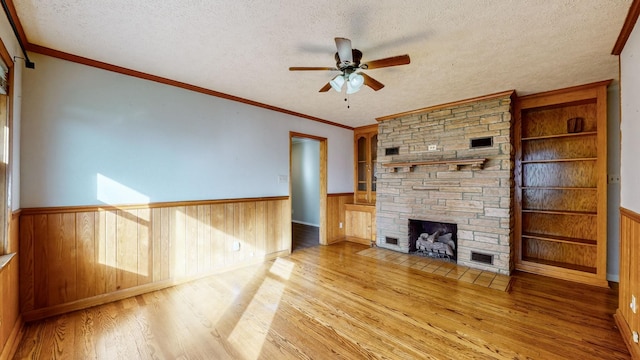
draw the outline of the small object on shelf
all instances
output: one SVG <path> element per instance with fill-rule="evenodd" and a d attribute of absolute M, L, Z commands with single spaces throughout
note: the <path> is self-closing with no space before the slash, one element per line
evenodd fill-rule
<path fill-rule="evenodd" d="M 583 131 L 584 125 L 584 119 L 580 117 L 574 117 L 576 118 L 571 118 L 567 120 L 567 132 L 570 133 L 579 133 Z"/>

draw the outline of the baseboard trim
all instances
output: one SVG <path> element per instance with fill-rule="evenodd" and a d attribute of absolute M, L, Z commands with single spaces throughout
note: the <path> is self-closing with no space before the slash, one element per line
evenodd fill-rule
<path fill-rule="evenodd" d="M 352 242 L 365 245 L 371 245 L 372 241 L 373 240 L 367 239 L 351 236 L 347 236 L 345 237 L 346 241 Z"/>
<path fill-rule="evenodd" d="M 292 224 L 293 223 L 304 225 L 315 227 L 318 227 L 319 229 L 319 224 L 314 224 L 306 222 L 296 220 L 292 220 Z"/>
<path fill-rule="evenodd" d="M 637 344 L 632 342 L 633 337 L 630 329 L 622 314 L 618 308 L 613 316 L 615 320 L 616 325 L 625 343 L 627 348 L 631 355 L 633 359 L 640 359 L 640 348 Z"/>
<path fill-rule="evenodd" d="M 8 360 L 13 359 L 24 334 L 24 322 L 22 316 L 18 316 L 13 328 L 0 354 L 0 360 Z"/>
<path fill-rule="evenodd" d="M 265 262 L 280 257 L 287 256 L 291 253 L 289 248 L 281 251 L 269 254 L 262 258 L 237 264 L 232 266 L 193 276 L 179 279 L 171 279 L 134 287 L 92 297 L 78 300 L 45 308 L 24 312 L 22 315 L 24 322 L 30 322 L 44 319 L 50 317 L 109 303 L 178 285 L 186 283 L 206 277 L 223 273 L 248 266 Z"/>

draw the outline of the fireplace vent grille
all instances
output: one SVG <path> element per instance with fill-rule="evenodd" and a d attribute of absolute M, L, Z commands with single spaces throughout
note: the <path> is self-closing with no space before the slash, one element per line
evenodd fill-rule
<path fill-rule="evenodd" d="M 398 243 L 398 238 L 395 238 L 386 236 L 385 239 L 385 243 L 388 244 L 397 245 Z"/>
<path fill-rule="evenodd" d="M 393 155 L 398 155 L 399 153 L 399 147 L 394 147 L 390 148 L 385 148 L 385 154 L 386 156 Z"/>
<path fill-rule="evenodd" d="M 471 252 L 471 260 L 474 261 L 483 263 L 491 265 L 493 265 L 493 255 L 484 254 L 475 252 Z"/>
<path fill-rule="evenodd" d="M 485 137 L 481 138 L 475 138 L 470 140 L 470 148 L 474 149 L 475 148 L 492 147 L 493 145 L 493 138 L 491 137 Z"/>

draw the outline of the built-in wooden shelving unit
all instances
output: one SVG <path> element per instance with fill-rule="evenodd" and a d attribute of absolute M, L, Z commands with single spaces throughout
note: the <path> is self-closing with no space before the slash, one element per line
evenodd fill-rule
<path fill-rule="evenodd" d="M 525 271 L 607 287 L 606 272 L 606 213 L 607 209 L 606 136 L 606 89 L 609 82 L 601 82 L 578 87 L 522 97 L 516 103 L 516 122 L 514 126 L 516 202 L 516 268 Z"/>

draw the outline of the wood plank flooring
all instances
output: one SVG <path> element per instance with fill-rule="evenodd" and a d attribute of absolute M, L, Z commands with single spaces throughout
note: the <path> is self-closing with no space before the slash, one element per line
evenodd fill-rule
<path fill-rule="evenodd" d="M 15 358 L 49 359 L 410 359 L 630 359 L 629 355 L 612 318 L 617 302 L 616 291 L 521 273 L 514 275 L 510 292 L 498 291 L 359 254 L 366 246 L 347 242 L 299 250 L 286 257 L 171 288 L 29 324 Z"/>
<path fill-rule="evenodd" d="M 385 262 L 391 262 L 406 267 L 410 267 L 416 270 L 447 277 L 490 288 L 502 291 L 508 291 L 510 287 L 511 277 L 506 275 L 497 274 L 493 272 L 475 269 L 438 259 L 403 253 L 378 247 L 371 247 L 356 253 L 359 255 L 372 257 Z"/>
<path fill-rule="evenodd" d="M 294 251 L 310 247 L 319 246 L 319 229 L 320 228 L 303 224 L 292 222 L 292 251 Z"/>

